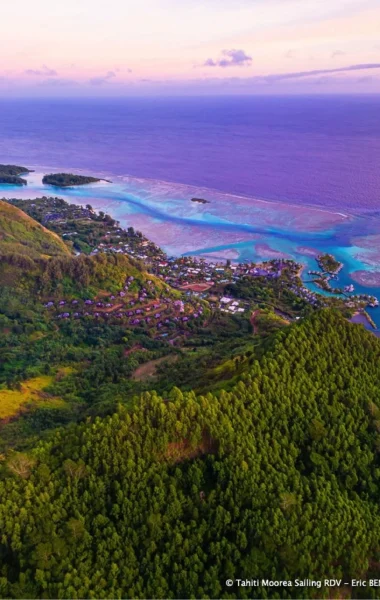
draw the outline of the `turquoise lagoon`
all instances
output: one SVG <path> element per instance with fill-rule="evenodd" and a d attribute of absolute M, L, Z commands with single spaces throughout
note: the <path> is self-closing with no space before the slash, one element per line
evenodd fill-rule
<path fill-rule="evenodd" d="M 53 195 L 78 204 L 91 204 L 95 209 L 107 212 L 117 219 L 123 227 L 133 226 L 159 245 L 170 255 L 192 254 L 222 260 L 229 258 L 236 261 L 260 261 L 276 257 L 293 258 L 305 266 L 302 277 L 308 287 L 320 292 L 309 280 L 308 271 L 318 268 L 315 257 L 322 252 L 330 252 L 344 265 L 337 281 L 338 287 L 354 283 L 356 294 L 369 294 L 380 297 L 380 215 L 375 213 L 362 215 L 337 212 L 255 198 L 225 194 L 215 190 L 127 176 L 113 177 L 111 173 L 93 174 L 113 181 L 112 183 L 102 182 L 81 187 L 61 189 L 43 185 L 42 177 L 45 172 L 69 171 L 63 167 L 51 169 L 36 166 L 36 171 L 27 175 L 28 185 L 24 187 L 0 185 L 0 198 L 33 198 Z M 380 329 L 380 308 L 371 310 L 371 316 Z M 202 198 L 208 200 L 207 204 L 192 202 L 192 198 Z"/>

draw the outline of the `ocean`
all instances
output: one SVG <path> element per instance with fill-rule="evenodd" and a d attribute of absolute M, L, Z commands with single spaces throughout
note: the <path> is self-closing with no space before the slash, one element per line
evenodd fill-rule
<path fill-rule="evenodd" d="M 191 253 L 242 260 L 261 260 L 273 257 L 291 257 L 304 263 L 307 268 L 315 268 L 315 254 L 330 250 L 345 266 L 338 284 L 354 283 L 357 293 L 380 294 L 380 97 L 321 96 L 317 97 L 260 97 L 172 98 L 0 100 L 0 163 L 19 163 L 37 170 L 28 177 L 28 188 L 21 190 L 0 185 L 0 196 L 14 197 L 53 194 L 106 209 L 123 223 L 141 230 L 171 254 Z M 112 180 L 112 184 L 103 184 L 59 192 L 41 185 L 42 173 L 59 170 L 69 170 L 102 176 Z M 190 202 L 193 197 L 206 198 L 207 205 Z M 372 313 L 380 325 L 380 308 Z"/>
<path fill-rule="evenodd" d="M 264 97 L 180 98 L 172 99 L 152 98 L 103 100 L 0 100 L 0 159 L 12 162 L 25 161 L 32 164 L 53 166 L 66 164 L 73 168 L 106 171 L 112 174 L 154 179 L 215 189 L 224 192 L 346 211 L 380 211 L 380 97 Z"/>

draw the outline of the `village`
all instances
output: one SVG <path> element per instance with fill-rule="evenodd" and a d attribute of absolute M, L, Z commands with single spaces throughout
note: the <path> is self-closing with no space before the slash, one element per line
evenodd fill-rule
<path fill-rule="evenodd" d="M 108 295 L 105 291 L 96 298 L 50 300 L 44 304 L 45 308 L 51 311 L 57 320 L 92 318 L 107 320 L 110 324 L 118 322 L 129 328 L 140 328 L 156 339 L 161 338 L 167 338 L 172 343 L 179 334 L 186 335 L 187 324 L 194 320 L 204 319 L 204 305 L 192 299 L 186 302 L 164 291 L 158 292 L 153 281 L 147 280 L 146 287 L 140 282 L 136 281 L 134 277 L 130 275 L 126 280 L 122 290 L 116 294 Z"/>
<path fill-rule="evenodd" d="M 19 200 L 11 201 L 46 226 L 59 234 L 73 249 L 76 254 L 116 253 L 125 255 L 140 264 L 142 268 L 159 278 L 174 291 L 181 293 L 181 300 L 172 298 L 154 299 L 150 289 L 141 288 L 132 298 L 127 281 L 117 298 L 112 295 L 106 299 L 86 300 L 84 306 L 80 306 L 80 300 L 74 300 L 73 311 L 63 311 L 56 317 L 61 319 L 86 317 L 125 320 L 129 327 L 142 327 L 154 330 L 158 335 L 169 337 L 169 329 L 184 329 L 190 320 L 199 318 L 203 311 L 202 305 L 208 309 L 230 315 L 243 316 L 246 312 L 248 318 L 251 311 L 258 308 L 254 298 L 240 297 L 225 291 L 241 282 L 251 281 L 258 288 L 266 288 L 273 292 L 273 288 L 287 290 L 288 305 L 277 306 L 290 320 L 298 318 L 303 314 L 292 310 L 297 301 L 312 308 L 332 306 L 354 313 L 363 312 L 367 306 L 375 307 L 379 303 L 375 297 L 363 295 L 352 295 L 353 286 L 346 286 L 344 290 L 337 288 L 336 292 L 340 297 L 317 294 L 304 285 L 301 279 L 302 265 L 290 259 L 274 259 L 258 264 L 251 262 L 235 263 L 230 260 L 218 261 L 206 260 L 200 256 L 168 257 L 159 246 L 131 227 L 124 229 L 120 227 L 120 223 L 101 211 L 97 213 L 90 205 L 82 206 L 70 204 L 59 198 L 43 197 L 32 202 Z M 335 292 L 329 285 L 328 280 L 335 277 L 344 266 L 329 255 L 321 255 L 316 259 L 322 271 L 308 272 L 318 278 L 311 280 L 327 291 Z M 276 302 L 266 303 L 276 310 Z M 68 300 L 62 299 L 62 306 L 67 306 Z"/>

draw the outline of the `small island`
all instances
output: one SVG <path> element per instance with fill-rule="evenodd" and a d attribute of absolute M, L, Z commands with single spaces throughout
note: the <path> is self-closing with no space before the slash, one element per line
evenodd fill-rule
<path fill-rule="evenodd" d="M 27 181 L 19 176 L 20 174 L 32 172 L 28 168 L 16 165 L 8 165 L 0 164 L 0 184 L 4 184 L 17 185 L 21 186 L 23 185 L 27 185 Z"/>
<path fill-rule="evenodd" d="M 317 260 L 320 267 L 324 273 L 333 274 L 337 274 L 342 269 L 343 265 L 338 261 L 330 254 L 325 254 L 318 256 Z"/>
<path fill-rule="evenodd" d="M 42 180 L 43 184 L 45 184 L 63 188 L 68 187 L 83 185 L 100 182 L 102 179 L 92 177 L 65 173 L 57 173 L 55 174 L 49 174 L 44 176 Z"/>
<path fill-rule="evenodd" d="M 194 202 L 204 204 L 210 203 L 210 201 L 204 199 L 198 198 L 192 198 L 191 201 Z"/>
<path fill-rule="evenodd" d="M 0 172 L 0 184 L 4 184 L 17 185 L 21 186 L 23 185 L 27 185 L 27 181 L 24 179 L 20 177 L 11 175 L 7 175 Z"/>

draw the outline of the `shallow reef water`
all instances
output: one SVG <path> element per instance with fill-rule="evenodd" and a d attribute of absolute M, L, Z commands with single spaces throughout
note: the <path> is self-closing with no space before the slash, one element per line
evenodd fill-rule
<path fill-rule="evenodd" d="M 42 176 L 48 170 L 41 166 L 27 176 L 28 185 L 24 187 L 0 185 L 0 197 L 17 197 L 32 198 L 51 195 L 59 196 L 74 203 L 91 204 L 95 209 L 107 212 L 120 221 L 122 226 L 133 226 L 159 245 L 170 255 L 192 254 L 220 260 L 230 259 L 236 261 L 253 260 L 257 262 L 274 258 L 293 258 L 304 265 L 302 276 L 308 286 L 318 291 L 309 281 L 308 271 L 318 268 L 315 259 L 318 254 L 327 252 L 333 254 L 344 266 L 335 284 L 339 286 L 354 284 L 356 293 L 365 293 L 380 296 L 380 219 L 370 213 L 362 215 L 327 210 L 319 208 L 222 193 L 211 189 L 128 176 L 114 176 L 110 173 L 96 174 L 112 181 L 65 189 L 42 185 Z M 370 312 L 374 320 L 380 327 L 380 308 Z M 207 199 L 207 203 L 192 202 L 193 198 Z"/>

